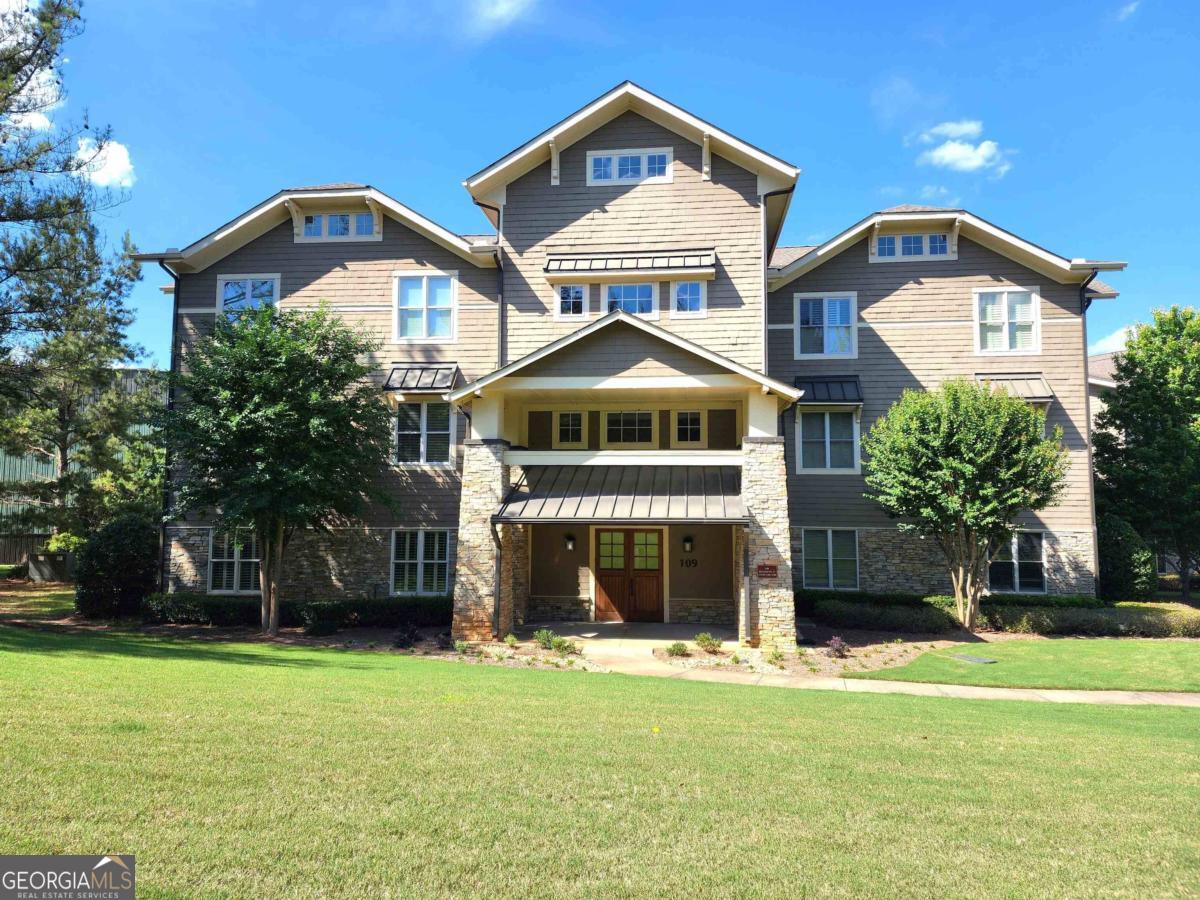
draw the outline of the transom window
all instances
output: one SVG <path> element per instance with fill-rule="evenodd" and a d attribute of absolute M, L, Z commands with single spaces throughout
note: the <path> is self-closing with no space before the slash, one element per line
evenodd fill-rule
<path fill-rule="evenodd" d="M 218 276 L 218 303 L 221 311 L 231 314 L 278 303 L 280 275 L 275 274 L 267 275 L 240 275 Z"/>
<path fill-rule="evenodd" d="M 260 593 L 260 554 L 254 529 L 239 528 L 234 531 L 211 531 L 210 546 L 209 593 Z"/>
<path fill-rule="evenodd" d="M 579 318 L 585 318 L 587 312 L 588 290 L 587 285 L 561 285 L 556 288 L 556 303 L 555 316 L 560 319 Z"/>
<path fill-rule="evenodd" d="M 606 306 L 608 313 L 618 309 L 627 313 L 647 318 L 657 318 L 656 299 L 657 292 L 655 283 L 645 283 L 641 284 L 615 284 L 606 286 Z"/>
<path fill-rule="evenodd" d="M 633 411 L 629 412 L 605 412 L 606 427 L 605 436 L 607 445 L 652 445 L 654 441 L 654 413 L 649 411 Z"/>
<path fill-rule="evenodd" d="M 1039 316 L 1039 301 L 1035 291 L 1027 289 L 1000 290 L 976 290 L 977 351 L 984 354 L 1001 353 L 1035 353 L 1040 351 Z"/>
<path fill-rule="evenodd" d="M 558 412 L 557 419 L 557 439 L 559 445 L 581 445 L 584 440 L 584 413 L 577 411 Z"/>
<path fill-rule="evenodd" d="M 395 453 L 397 464 L 448 464 L 452 462 L 453 434 L 454 423 L 448 402 L 404 402 L 397 406 Z"/>
<path fill-rule="evenodd" d="M 994 592 L 1018 592 L 1041 593 L 1046 590 L 1045 579 L 1044 532 L 1017 532 L 1011 538 L 993 549 L 992 560 L 989 566 L 989 589 Z"/>
<path fill-rule="evenodd" d="M 859 436 L 858 425 L 854 412 L 801 412 L 798 416 L 799 471 L 839 471 L 854 472 L 859 470 Z"/>
<path fill-rule="evenodd" d="M 856 320 L 856 292 L 837 295 L 811 294 L 794 294 L 794 319 L 795 323 L 794 350 L 795 358 L 823 356 L 854 357 L 857 351 Z"/>
<path fill-rule="evenodd" d="M 440 529 L 398 529 L 393 532 L 393 551 L 392 564 L 393 570 L 392 591 L 393 595 L 444 595 L 449 593 L 449 531 Z"/>
<path fill-rule="evenodd" d="M 803 583 L 806 588 L 818 588 L 855 590 L 858 586 L 857 532 L 853 530 L 827 529 L 803 529 L 803 556 L 804 564 Z"/>
<path fill-rule="evenodd" d="M 586 159 L 586 183 L 590 186 L 617 184 L 668 182 L 672 180 L 673 148 L 649 148 L 599 151 L 588 151 Z"/>
<path fill-rule="evenodd" d="M 874 254 L 868 256 L 871 262 L 892 262 L 934 258 L 945 259 L 953 258 L 956 254 L 950 252 L 949 237 L 948 233 L 912 233 L 908 234 L 879 235 L 875 239 Z"/>
<path fill-rule="evenodd" d="M 676 318 L 703 317 L 706 313 L 706 282 L 700 281 L 684 281 L 672 283 L 672 294 L 671 317 Z"/>
<path fill-rule="evenodd" d="M 374 214 L 370 212 L 351 212 L 347 211 L 304 215 L 302 232 L 304 241 L 340 240 L 377 240 L 382 235 L 376 235 Z"/>
<path fill-rule="evenodd" d="M 408 274 L 399 272 L 396 277 L 396 340 L 400 342 L 437 342 L 453 340 L 455 331 L 456 281 L 455 273 Z"/>

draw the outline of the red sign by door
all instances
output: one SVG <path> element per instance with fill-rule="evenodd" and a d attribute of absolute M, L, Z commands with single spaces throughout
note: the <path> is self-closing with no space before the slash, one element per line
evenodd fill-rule
<path fill-rule="evenodd" d="M 756 570 L 757 576 L 762 579 L 773 579 L 778 578 L 778 566 L 775 564 L 758 564 Z"/>

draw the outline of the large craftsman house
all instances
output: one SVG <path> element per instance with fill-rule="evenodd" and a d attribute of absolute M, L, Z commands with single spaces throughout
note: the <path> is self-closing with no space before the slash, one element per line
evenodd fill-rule
<path fill-rule="evenodd" d="M 374 329 L 384 344 L 375 361 L 379 386 L 395 410 L 395 459 L 387 477 L 400 511 L 374 509 L 358 527 L 300 536 L 288 552 L 285 596 L 454 594 L 454 635 L 482 640 L 524 623 L 560 620 L 680 622 L 735 627 L 742 641 L 784 646 L 795 642 L 794 588 L 933 591 L 949 588 L 945 568 L 933 546 L 906 535 L 864 495 L 859 439 L 906 388 L 931 387 L 950 377 L 978 378 L 1046 408 L 1070 452 L 1069 485 L 1057 506 L 1021 518 L 1020 531 L 990 569 L 990 591 L 1092 593 L 1096 569 L 1085 315 L 1092 299 L 1117 296 L 1095 276 L 1124 264 L 1062 257 L 962 209 L 904 206 L 872 213 L 816 247 L 777 245 L 799 171 L 795 166 L 626 81 L 465 180 L 464 185 L 493 228 L 488 234 L 456 235 L 372 186 L 345 183 L 285 189 L 181 250 L 150 254 L 174 275 L 175 363 L 225 312 L 265 303 L 304 310 L 326 301 L 348 321 Z M 169 589 L 252 594 L 257 588 L 256 549 L 196 519 L 167 525 L 165 575 Z"/>

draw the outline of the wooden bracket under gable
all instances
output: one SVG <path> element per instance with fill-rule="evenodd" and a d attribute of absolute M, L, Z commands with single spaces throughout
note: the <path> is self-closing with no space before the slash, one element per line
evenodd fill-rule
<path fill-rule="evenodd" d="M 303 214 L 298 204 L 292 198 L 284 201 L 285 206 L 288 210 L 292 219 L 294 239 L 299 240 L 303 235 Z"/>
<path fill-rule="evenodd" d="M 702 147 L 702 181 L 711 181 L 711 158 L 710 135 L 706 132 L 703 136 Z"/>
<path fill-rule="evenodd" d="M 549 146 L 551 166 L 550 180 L 551 186 L 558 186 L 560 183 L 560 162 L 558 149 L 554 140 L 549 140 Z"/>

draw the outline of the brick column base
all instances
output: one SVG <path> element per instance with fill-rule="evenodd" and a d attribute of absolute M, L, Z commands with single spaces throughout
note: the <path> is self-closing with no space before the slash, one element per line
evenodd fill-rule
<path fill-rule="evenodd" d="M 453 608 L 452 636 L 456 639 L 479 641 L 492 639 L 494 631 L 493 615 L 496 609 L 497 550 L 493 537 L 491 519 L 509 486 L 509 466 L 502 461 L 509 442 L 497 439 L 471 439 L 464 442 L 464 454 Z"/>
<path fill-rule="evenodd" d="M 751 645 L 793 652 L 796 648 L 795 612 L 792 573 L 791 530 L 788 511 L 783 437 L 745 437 L 743 441 L 742 496 L 751 520 L 745 532 L 749 559 L 750 609 L 746 630 Z M 759 565 L 774 566 L 776 577 L 760 577 L 758 570 Z"/>

